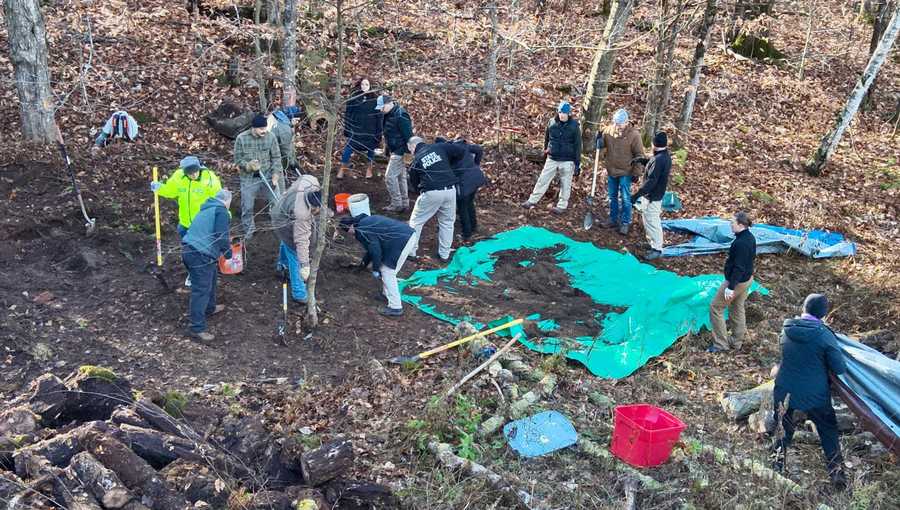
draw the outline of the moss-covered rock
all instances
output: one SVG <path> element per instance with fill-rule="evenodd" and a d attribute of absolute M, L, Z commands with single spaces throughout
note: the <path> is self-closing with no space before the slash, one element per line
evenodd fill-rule
<path fill-rule="evenodd" d="M 119 378 L 112 370 L 102 367 L 90 365 L 83 365 L 79 367 L 78 372 L 85 377 L 102 379 L 108 382 L 115 382 Z"/>
<path fill-rule="evenodd" d="M 731 45 L 731 49 L 736 53 L 745 57 L 759 60 L 780 61 L 786 59 L 786 54 L 775 48 L 767 38 L 755 36 L 755 35 L 741 33 L 734 41 Z"/>

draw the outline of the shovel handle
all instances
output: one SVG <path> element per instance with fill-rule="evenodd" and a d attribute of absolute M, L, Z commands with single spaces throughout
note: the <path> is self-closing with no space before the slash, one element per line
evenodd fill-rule
<path fill-rule="evenodd" d="M 156 246 L 157 266 L 162 267 L 161 235 L 161 230 L 159 206 L 159 197 L 158 192 L 154 192 L 155 227 Z M 154 166 L 152 169 L 152 181 L 158 181 L 158 168 Z"/>
<path fill-rule="evenodd" d="M 457 346 L 472 340 L 476 338 L 485 336 L 492 333 L 523 323 L 525 320 L 520 318 L 490 329 L 479 332 L 455 341 L 421 353 L 416 358 L 422 359 Z"/>
<path fill-rule="evenodd" d="M 596 189 L 597 176 L 597 172 L 599 161 L 599 148 L 595 152 L 594 164 L 592 182 L 591 192 L 590 196 L 593 197 L 595 193 Z"/>

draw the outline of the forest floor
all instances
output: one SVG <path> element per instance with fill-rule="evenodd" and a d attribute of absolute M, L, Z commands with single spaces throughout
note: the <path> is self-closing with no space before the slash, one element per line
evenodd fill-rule
<path fill-rule="evenodd" d="M 455 338 L 454 329 L 410 307 L 399 321 L 376 314 L 375 280 L 349 266 L 361 255 L 357 242 L 339 237 L 329 246 L 320 275 L 321 326 L 313 331 L 303 321 L 303 309 L 293 304 L 286 346 L 275 335 L 280 312 L 280 281 L 274 271 L 277 242 L 264 232 L 249 246 L 247 270 L 239 276 L 221 276 L 219 300 L 230 310 L 210 323 L 217 340 L 207 345 L 185 338 L 187 293 L 166 290 L 146 269 L 154 259 L 152 196 L 148 191 L 149 167 L 158 166 L 166 174 L 184 154 L 195 153 L 237 190 L 237 174 L 229 165 L 232 143 L 209 130 L 202 118 L 225 96 L 255 102 L 255 87 L 221 87 L 217 80 L 233 53 L 248 59 L 248 33 L 225 16 L 190 18 L 179 3 L 110 1 L 91 5 L 50 2 L 44 7 L 55 87 L 68 98 L 58 117 L 97 233 L 88 238 L 61 160 L 52 149 L 22 146 L 11 128 L 5 128 L 0 145 L 0 334 L 4 346 L 0 397 L 11 398 L 42 372 L 65 374 L 81 364 L 103 365 L 130 379 L 134 386 L 183 392 L 197 408 L 219 406 L 238 416 L 262 414 L 273 431 L 294 438 L 309 427 L 320 441 L 341 433 L 355 439 L 359 474 L 397 489 L 407 508 L 508 508 L 509 500 L 482 482 L 442 468 L 424 446 L 425 437 L 435 436 L 508 478 L 547 508 L 620 508 L 630 476 L 573 448 L 525 462 L 506 447 L 500 435 L 476 439 L 472 426 L 509 406 L 490 384 L 476 384 L 445 404 L 434 398 L 478 363 L 464 352 L 444 354 L 419 366 L 373 371 L 371 360 L 414 353 Z M 895 127 L 888 121 L 900 72 L 896 58 L 884 67 L 873 111 L 860 114 L 824 176 L 811 178 L 801 170 L 865 64 L 870 28 L 841 2 L 826 2 L 802 80 L 796 70 L 804 40 L 794 28 L 808 19 L 801 10 L 779 12 L 771 21 L 771 40 L 790 57 L 778 66 L 737 59 L 712 43 L 683 167 L 676 168 L 684 210 L 665 217 L 693 217 L 748 209 L 758 221 L 792 227 L 839 231 L 858 244 L 860 254 L 848 259 L 812 260 L 794 254 L 759 256 L 756 277 L 771 293 L 748 301 L 749 340 L 741 352 L 716 356 L 705 353 L 709 332 L 687 336 L 627 378 L 603 381 L 579 366 L 516 348 L 526 363 L 557 375 L 558 387 L 534 408 L 563 411 L 582 436 L 607 446 L 612 412 L 589 397 L 597 392 L 617 403 L 645 402 L 662 406 L 689 424 L 684 434 L 742 457 L 766 462 L 766 440 L 725 419 L 717 401 L 722 392 L 744 390 L 766 380 L 777 359 L 780 326 L 809 292 L 826 292 L 834 304 L 833 327 L 851 335 L 881 328 L 900 333 L 900 263 L 895 253 L 900 237 L 900 182 Z M 582 230 L 590 167 L 574 188 L 571 211 L 559 218 L 546 211 L 555 186 L 536 210 L 519 209 L 541 167 L 525 159 L 524 152 L 541 144 L 543 125 L 560 98 L 581 99 L 594 45 L 605 21 L 591 6 L 574 6 L 563 17 L 554 1 L 538 29 L 532 13 L 523 13 L 509 29 L 521 43 L 502 56 L 500 102 L 486 107 L 471 86 L 484 74 L 487 20 L 469 8 L 390 2 L 379 13 L 363 11 L 352 17 L 346 76 L 372 76 L 411 112 L 417 131 L 429 135 L 460 133 L 491 146 L 483 164 L 492 184 L 478 195 L 480 237 L 530 223 L 603 247 L 637 253 L 644 234 L 638 225 L 625 237 L 605 229 Z M 787 475 L 805 488 L 801 496 L 790 496 L 750 474 L 703 459 L 706 484 L 680 460 L 643 472 L 664 484 L 658 490 L 642 490 L 642 508 L 813 508 L 820 502 L 835 508 L 899 508 L 897 459 L 844 443 L 853 493 L 829 494 L 818 445 L 798 444 Z M 501 303 L 486 291 L 465 296 L 460 306 L 489 315 L 517 314 L 549 301 L 561 315 L 581 315 L 586 297 L 559 285 L 551 267 L 537 274 L 501 264 L 502 278 L 522 296 Z M 654 19 L 645 5 L 636 14 L 618 58 L 610 107 L 625 107 L 638 117 L 649 77 L 655 36 L 641 28 Z M 118 107 L 142 113 L 144 138 L 135 144 L 110 146 L 97 156 L 88 152 L 92 129 Z M 165 280 L 177 289 L 185 277 L 174 230 L 175 208 L 164 202 Z M 723 256 L 661 259 L 653 265 L 685 276 L 720 272 Z M 303 170 L 321 177 L 324 133 L 306 128 L 297 136 Z M 334 182 L 333 192 L 366 192 L 375 208 L 387 203 L 382 181 L 357 178 Z M 86 14 L 92 19 L 93 67 L 82 90 L 78 80 Z M 0 124 L 14 127 L 19 118 L 12 86 L 0 88 Z M 304 18 L 302 44 L 310 55 L 330 19 Z M 693 41 L 686 36 L 679 47 L 675 97 L 682 93 Z M 326 52 L 305 78 L 334 71 L 334 54 Z M 421 248 L 425 255 L 434 254 L 434 227 L 428 224 Z M 402 272 L 436 266 L 426 258 Z M 673 100 L 666 116 L 675 117 L 679 101 Z"/>

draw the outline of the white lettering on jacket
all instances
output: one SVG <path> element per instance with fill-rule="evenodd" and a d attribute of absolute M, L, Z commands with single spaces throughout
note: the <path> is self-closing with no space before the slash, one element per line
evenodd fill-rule
<path fill-rule="evenodd" d="M 421 162 L 423 169 L 427 169 L 430 166 L 441 161 L 442 161 L 440 155 L 434 152 L 430 152 L 421 158 Z"/>

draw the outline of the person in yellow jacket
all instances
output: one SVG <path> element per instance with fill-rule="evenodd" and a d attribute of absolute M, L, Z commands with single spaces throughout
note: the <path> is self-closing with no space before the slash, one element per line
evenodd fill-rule
<path fill-rule="evenodd" d="M 154 180 L 150 186 L 152 191 L 162 197 L 177 200 L 179 222 L 177 229 L 179 236 L 183 239 L 192 222 L 207 199 L 214 197 L 222 187 L 219 179 L 213 171 L 203 166 L 198 158 L 194 156 L 187 156 L 180 161 L 179 168 L 163 183 Z M 185 282 L 185 286 L 190 287 L 190 275 Z"/>

